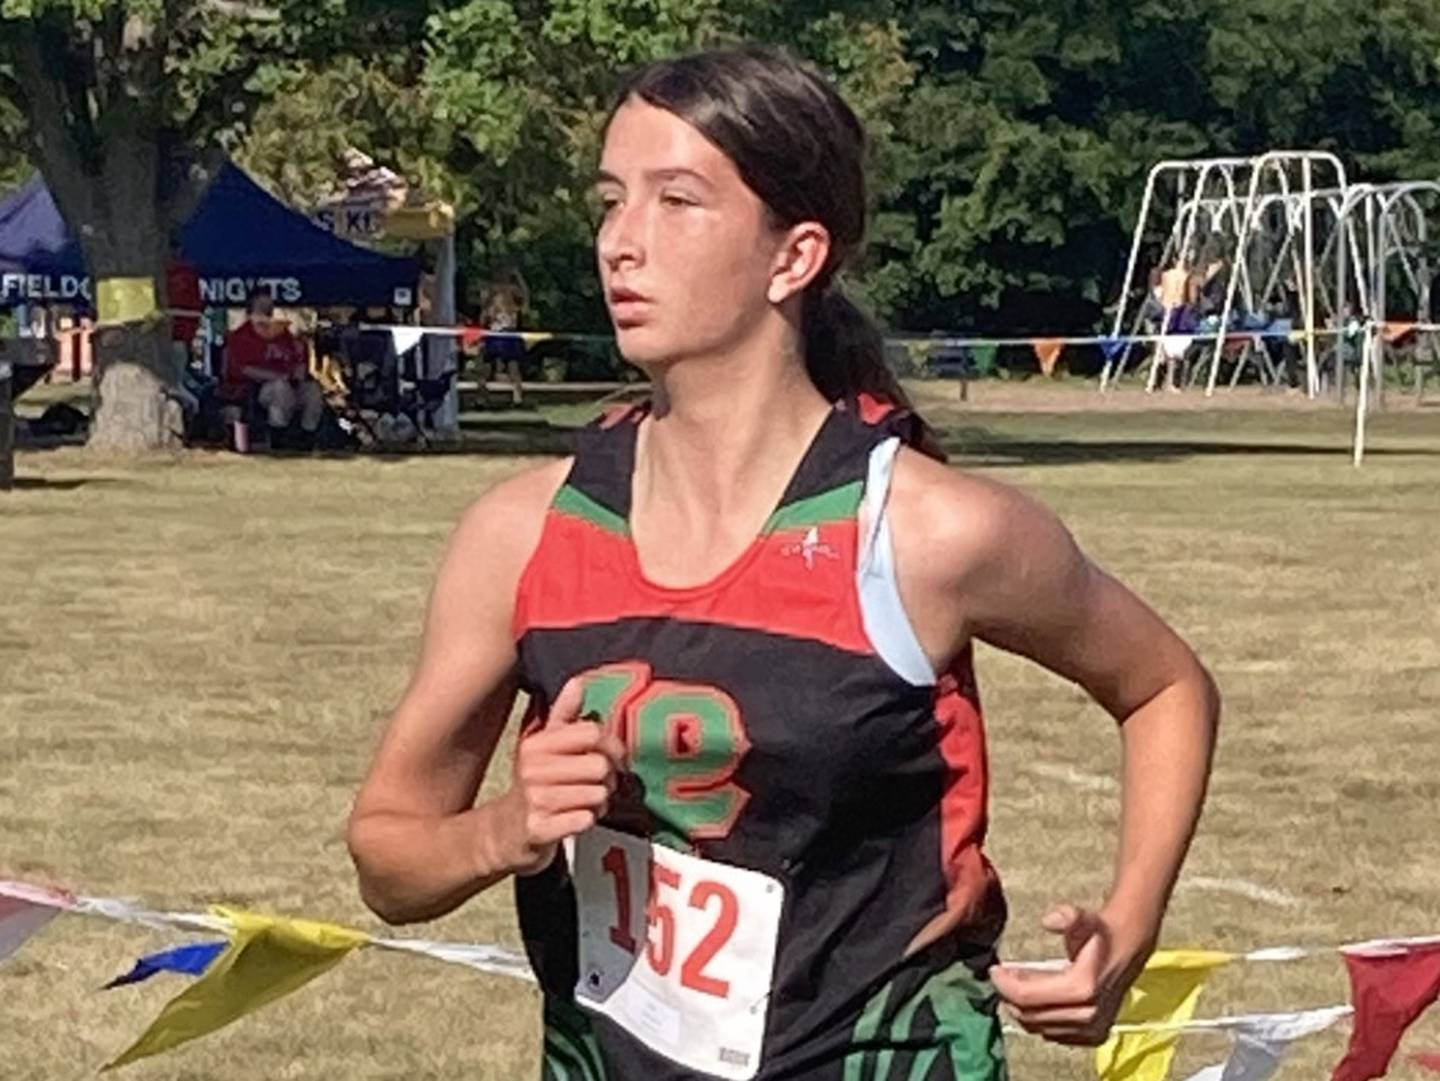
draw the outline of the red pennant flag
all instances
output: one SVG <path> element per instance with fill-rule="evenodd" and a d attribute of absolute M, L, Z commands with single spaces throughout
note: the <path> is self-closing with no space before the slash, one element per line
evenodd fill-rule
<path fill-rule="evenodd" d="M 1415 1054 L 1411 1056 L 1413 1062 L 1425 1069 L 1436 1072 L 1440 1072 L 1440 1053 L 1434 1052 L 1425 1052 Z"/>
<path fill-rule="evenodd" d="M 1348 1051 L 1332 1075 L 1332 1081 L 1369 1081 L 1384 1075 L 1405 1031 L 1440 995 L 1440 946 L 1431 945 L 1382 954 L 1346 953 L 1344 957 L 1350 977 L 1355 1015 Z"/>
<path fill-rule="evenodd" d="M 462 348 L 466 350 L 473 350 L 480 342 L 484 336 L 483 328 L 466 326 L 461 328 L 459 336 Z"/>
<path fill-rule="evenodd" d="M 1237 356 L 1249 345 L 1253 343 L 1256 347 L 1260 347 L 1259 339 L 1249 334 L 1229 334 L 1224 339 L 1222 345 L 1222 355 L 1227 359 L 1233 359 Z"/>

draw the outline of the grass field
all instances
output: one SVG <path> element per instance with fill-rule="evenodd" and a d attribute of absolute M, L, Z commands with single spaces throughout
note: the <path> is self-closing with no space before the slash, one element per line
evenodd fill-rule
<path fill-rule="evenodd" d="M 59 880 L 81 891 L 191 909 L 215 901 L 375 928 L 358 900 L 342 838 L 347 806 L 412 658 L 429 579 L 448 529 L 468 501 L 527 459 L 476 455 L 284 460 L 201 453 L 122 469 L 68 449 L 20 455 L 21 487 L 0 500 L 0 875 Z M 1226 714 L 1211 801 L 1166 930 L 1168 944 L 1238 949 L 1285 943 L 1320 944 L 1440 929 L 1440 408 L 1400 408 L 1374 421 L 1372 458 L 1357 472 L 1347 462 L 1348 417 L 1278 397 L 1154 402 L 1126 392 L 1105 401 L 1076 388 L 984 386 L 961 408 L 950 385 L 917 388 L 962 463 L 1024 487 L 1057 508 L 1094 556 L 1136 586 L 1194 641 L 1226 692 Z M 455 1079 L 495 1081 L 536 1077 L 537 997 L 527 988 L 425 960 L 362 952 L 289 1000 L 204 1041 L 126 1070 L 135 1079 Z M 991 846 L 1013 900 L 1007 956 L 1033 958 L 1054 953 L 1036 925 L 1049 902 L 1096 900 L 1109 877 L 1118 742 L 1109 721 L 1076 690 L 1034 668 L 987 650 L 979 662 L 991 733 L 995 795 Z M 0 969 L 0 1061 L 6 1081 L 86 1077 L 140 1032 L 183 978 L 98 994 L 139 953 L 175 940 L 136 928 L 62 919 Z M 1339 958 L 1221 971 L 1199 1013 L 1331 1005 L 1348 997 Z M 500 889 L 415 935 L 516 944 L 508 889 Z M 1091 1076 L 1088 1057 L 1014 1039 L 1014 1076 L 1024 1080 Z M 1324 1078 L 1343 1047 L 1346 1025 L 1300 1045 L 1282 1077 Z M 1224 1053 L 1220 1038 L 1186 1038 L 1175 1078 Z M 1440 1049 L 1440 1006 L 1401 1050 Z M 1399 1061 L 1391 1077 L 1419 1079 L 1419 1069 Z"/>

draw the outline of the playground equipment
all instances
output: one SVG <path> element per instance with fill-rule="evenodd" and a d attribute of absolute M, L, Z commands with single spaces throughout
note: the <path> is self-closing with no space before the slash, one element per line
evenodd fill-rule
<path fill-rule="evenodd" d="M 1294 336 L 1304 347 L 1306 392 L 1313 396 L 1320 387 L 1317 330 L 1336 321 L 1340 312 L 1338 290 L 1326 274 L 1327 261 L 1316 254 L 1335 250 L 1350 186 L 1343 164 L 1332 153 L 1316 151 L 1274 151 L 1258 156 L 1160 162 L 1149 173 L 1112 328 L 1112 337 L 1132 339 L 1141 334 L 1154 307 L 1135 297 L 1135 277 L 1146 242 L 1159 253 L 1148 265 L 1158 268 L 1180 267 L 1225 274 L 1223 301 L 1194 328 L 1184 328 L 1203 347 L 1190 375 L 1196 380 L 1208 369 L 1207 394 L 1213 394 L 1224 360 L 1234 356 L 1236 382 L 1247 364 L 1253 364 L 1262 381 L 1275 381 L 1279 373 L 1259 342 L 1267 338 Z M 1102 391 L 1125 373 L 1134 345 L 1127 339 L 1124 349 L 1102 369 Z M 1160 311 L 1156 339 L 1175 333 L 1176 308 Z"/>
<path fill-rule="evenodd" d="M 1367 418 L 1372 388 L 1376 405 L 1384 405 L 1386 355 L 1393 342 L 1415 330 L 1423 339 L 1415 345 L 1415 390 L 1417 398 L 1423 393 L 1425 366 L 1436 363 L 1433 349 L 1426 358 L 1419 355 L 1437 329 L 1431 304 L 1435 273 L 1436 241 L 1431 239 L 1430 216 L 1440 214 L 1440 181 L 1411 181 L 1385 185 L 1359 184 L 1349 194 L 1346 219 L 1357 238 L 1355 247 L 1363 250 L 1369 271 L 1361 306 L 1369 315 L 1364 327 L 1358 384 L 1353 459 L 1357 466 L 1363 462 Z"/>
<path fill-rule="evenodd" d="M 1423 341 L 1434 328 L 1433 295 L 1440 243 L 1440 235 L 1432 227 L 1432 220 L 1440 223 L 1440 181 L 1407 181 L 1388 184 L 1356 184 L 1348 195 L 1345 220 L 1355 239 L 1351 247 L 1362 254 L 1365 272 L 1359 275 L 1359 309 L 1365 313 L 1374 339 L 1367 364 L 1362 367 L 1362 390 L 1367 382 L 1372 386 L 1378 404 L 1383 404 L 1387 356 L 1397 342 L 1414 331 L 1422 338 L 1415 348 L 1416 395 L 1423 391 Z"/>
<path fill-rule="evenodd" d="M 1420 342 L 1413 351 L 1416 393 L 1422 393 L 1425 370 L 1436 365 L 1429 337 L 1435 330 L 1432 299 L 1440 253 L 1440 180 L 1351 184 L 1342 163 L 1330 152 L 1277 150 L 1264 155 L 1160 162 L 1149 173 L 1110 336 L 1124 346 L 1106 361 L 1101 377 L 1102 392 L 1125 375 L 1138 339 L 1157 343 L 1151 362 L 1152 384 L 1161 343 L 1188 358 L 1189 382 L 1204 380 L 1207 395 L 1214 394 L 1225 363 L 1232 363 L 1231 387 L 1252 367 L 1262 383 L 1276 383 L 1283 377 L 1274 355 L 1296 347 L 1303 357 L 1305 393 L 1312 398 L 1329 386 L 1343 401 L 1346 364 L 1357 364 L 1378 405 L 1383 403 L 1386 364 L 1397 342 L 1414 328 Z M 1174 326 L 1181 309 L 1161 306 L 1150 286 L 1135 279 L 1148 248 L 1146 264 L 1157 275 L 1162 268 L 1180 268 L 1191 281 L 1223 274 L 1223 299 L 1210 287 L 1200 313 L 1183 313 L 1194 325 Z"/>

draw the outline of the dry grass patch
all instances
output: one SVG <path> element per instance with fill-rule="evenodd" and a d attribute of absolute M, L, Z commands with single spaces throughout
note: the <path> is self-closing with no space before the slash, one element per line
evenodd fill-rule
<path fill-rule="evenodd" d="M 379 727 L 403 687 L 430 578 L 448 529 L 468 500 L 524 461 L 475 457 L 281 461 L 206 454 L 121 469 L 63 450 L 20 457 L 26 487 L 0 498 L 0 801 L 5 829 L 0 871 L 186 908 L 217 901 L 374 927 L 356 896 L 342 837 L 343 818 Z M 1328 410 L 1041 413 L 959 411 L 946 388 L 920 388 L 950 438 L 977 466 L 1031 490 L 1062 512 L 1090 551 L 1137 587 L 1195 641 L 1222 681 L 1228 706 L 1212 801 L 1167 929 L 1168 942 L 1232 949 L 1440 931 L 1440 742 L 1432 734 L 1440 708 L 1440 423 L 1435 410 L 1409 409 L 1376 422 L 1376 457 L 1359 473 L 1345 464 L 1346 417 Z M 536 1077 L 537 999 L 530 989 L 435 963 L 361 953 L 280 1006 L 184 1050 L 128 1069 L 133 1078 L 504 1079 Z M 1108 879 L 1116 796 L 1098 779 L 1113 774 L 1118 743 L 1107 720 L 1077 692 L 1031 667 L 989 651 L 981 660 L 996 778 L 992 846 L 1013 898 L 1010 956 L 1051 955 L 1036 923 L 1054 899 L 1094 900 Z M 64 919 L 0 970 L 0 1019 L 7 1079 L 85 1077 L 139 1033 L 180 978 L 98 995 L 94 989 L 163 937 L 103 923 Z M 1346 998 L 1339 958 L 1221 972 L 1200 1012 L 1323 1005 Z M 508 889 L 416 934 L 517 944 Z M 1087 1059 L 1017 1039 L 1012 1052 L 1017 1078 L 1089 1077 Z M 1284 1077 L 1324 1077 L 1343 1044 L 1344 1027 L 1302 1045 Z M 1221 1040 L 1187 1039 L 1176 1077 L 1221 1054 Z M 1421 1023 L 1405 1047 L 1440 1047 L 1439 1017 Z M 1042 408 L 1065 404 L 1046 387 Z M 1246 896 L 1245 883 L 1275 895 Z"/>

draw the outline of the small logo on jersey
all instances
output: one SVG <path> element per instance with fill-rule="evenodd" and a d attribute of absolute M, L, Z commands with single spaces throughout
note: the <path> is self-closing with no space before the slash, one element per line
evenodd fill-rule
<path fill-rule="evenodd" d="M 832 559 L 839 558 L 838 553 L 827 544 L 820 541 L 818 527 L 812 526 L 798 543 L 786 546 L 782 551 L 783 556 L 800 556 L 808 569 L 813 570 L 816 564 L 816 559 L 821 556 Z"/>

